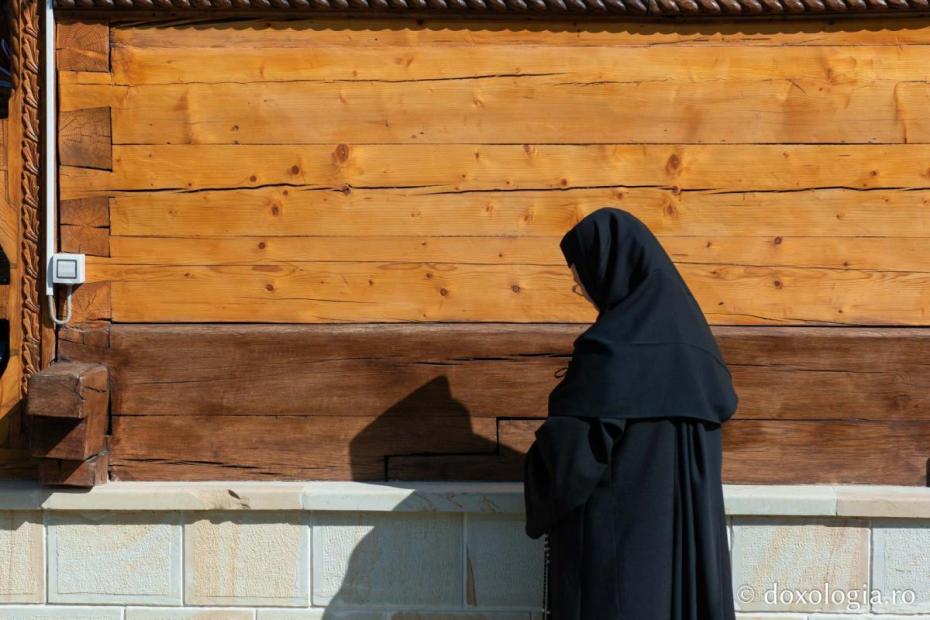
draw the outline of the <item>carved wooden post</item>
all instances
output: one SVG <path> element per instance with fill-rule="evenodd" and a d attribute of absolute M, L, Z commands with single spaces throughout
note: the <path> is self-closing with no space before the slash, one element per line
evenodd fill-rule
<path fill-rule="evenodd" d="M 30 377 L 27 412 L 30 417 L 29 440 L 31 455 L 44 459 L 40 467 L 40 481 L 45 484 L 61 484 L 73 486 L 92 486 L 106 482 L 107 460 L 106 438 L 109 405 L 108 370 L 104 365 L 85 362 L 57 362 Z"/>

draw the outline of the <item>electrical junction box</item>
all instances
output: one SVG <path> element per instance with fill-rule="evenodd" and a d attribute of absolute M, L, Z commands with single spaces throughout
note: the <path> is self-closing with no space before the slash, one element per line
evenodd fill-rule
<path fill-rule="evenodd" d="M 58 284 L 79 284 L 84 282 L 85 276 L 85 254 L 63 253 L 57 253 L 52 256 L 51 268 L 52 282 Z"/>

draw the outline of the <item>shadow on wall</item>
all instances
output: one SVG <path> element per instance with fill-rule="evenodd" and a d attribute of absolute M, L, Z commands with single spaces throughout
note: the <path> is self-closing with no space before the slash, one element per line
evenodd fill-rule
<path fill-rule="evenodd" d="M 334 620 L 364 611 L 363 617 L 374 617 L 378 610 L 390 612 L 391 620 L 442 619 L 437 613 L 449 614 L 448 618 L 460 618 L 463 612 L 480 612 L 482 618 L 529 619 L 529 613 L 540 611 L 542 598 L 543 556 L 542 540 L 530 540 L 523 531 L 523 517 L 521 513 L 431 512 L 424 509 L 419 501 L 412 500 L 410 504 L 403 502 L 391 512 L 324 512 L 314 514 L 312 566 L 313 606 L 325 606 L 323 619 Z"/>
<path fill-rule="evenodd" d="M 351 440 L 349 446 L 352 476 L 356 480 L 371 480 L 373 462 L 383 463 L 383 480 L 521 480 L 523 454 L 499 443 L 498 437 L 497 418 L 475 416 L 452 395 L 449 378 L 443 375 L 435 378 L 418 388 L 389 408 Z"/>
<path fill-rule="evenodd" d="M 327 606 L 323 617 L 329 620 L 350 617 L 354 620 L 382 618 L 381 610 L 388 610 L 391 620 L 412 620 L 427 611 L 451 614 L 504 612 L 519 618 L 539 609 L 542 596 L 542 544 L 525 536 L 522 513 L 500 513 L 492 501 L 475 500 L 475 506 L 463 507 L 466 512 L 453 512 L 414 493 L 388 512 L 322 512 L 314 514 L 313 561 L 313 606 Z M 466 407 L 453 397 L 448 376 L 437 376 L 389 408 L 350 442 L 354 478 L 369 470 L 373 454 L 383 457 L 386 485 L 414 489 L 419 485 L 399 480 L 521 479 L 523 454 L 498 444 L 495 418 L 474 418 Z M 459 499 L 447 496 L 448 503 L 455 504 Z"/>

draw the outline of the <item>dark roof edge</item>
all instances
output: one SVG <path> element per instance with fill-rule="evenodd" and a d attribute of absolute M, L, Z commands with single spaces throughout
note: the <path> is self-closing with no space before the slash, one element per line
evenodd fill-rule
<path fill-rule="evenodd" d="M 447 15 L 522 18 L 533 16 L 552 17 L 584 16 L 665 18 L 672 17 L 762 17 L 781 18 L 797 16 L 822 16 L 827 17 L 850 16 L 911 16 L 930 14 L 930 0 L 55 0 L 55 9 L 70 12 L 88 11 L 121 13 L 127 11 L 211 13 L 341 13 L 391 15 Z"/>

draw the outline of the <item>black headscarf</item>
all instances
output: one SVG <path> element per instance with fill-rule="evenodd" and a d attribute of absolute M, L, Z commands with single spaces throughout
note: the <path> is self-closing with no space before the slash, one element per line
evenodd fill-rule
<path fill-rule="evenodd" d="M 632 214 L 616 208 L 601 208 L 587 215 L 562 238 L 561 249 L 569 266 L 574 265 L 580 281 L 598 309 L 597 321 L 575 340 L 572 359 L 564 377 L 549 396 L 549 416 L 627 418 L 684 417 L 722 423 L 731 417 L 738 403 L 729 371 L 699 305 L 664 249 L 648 228 Z"/>

